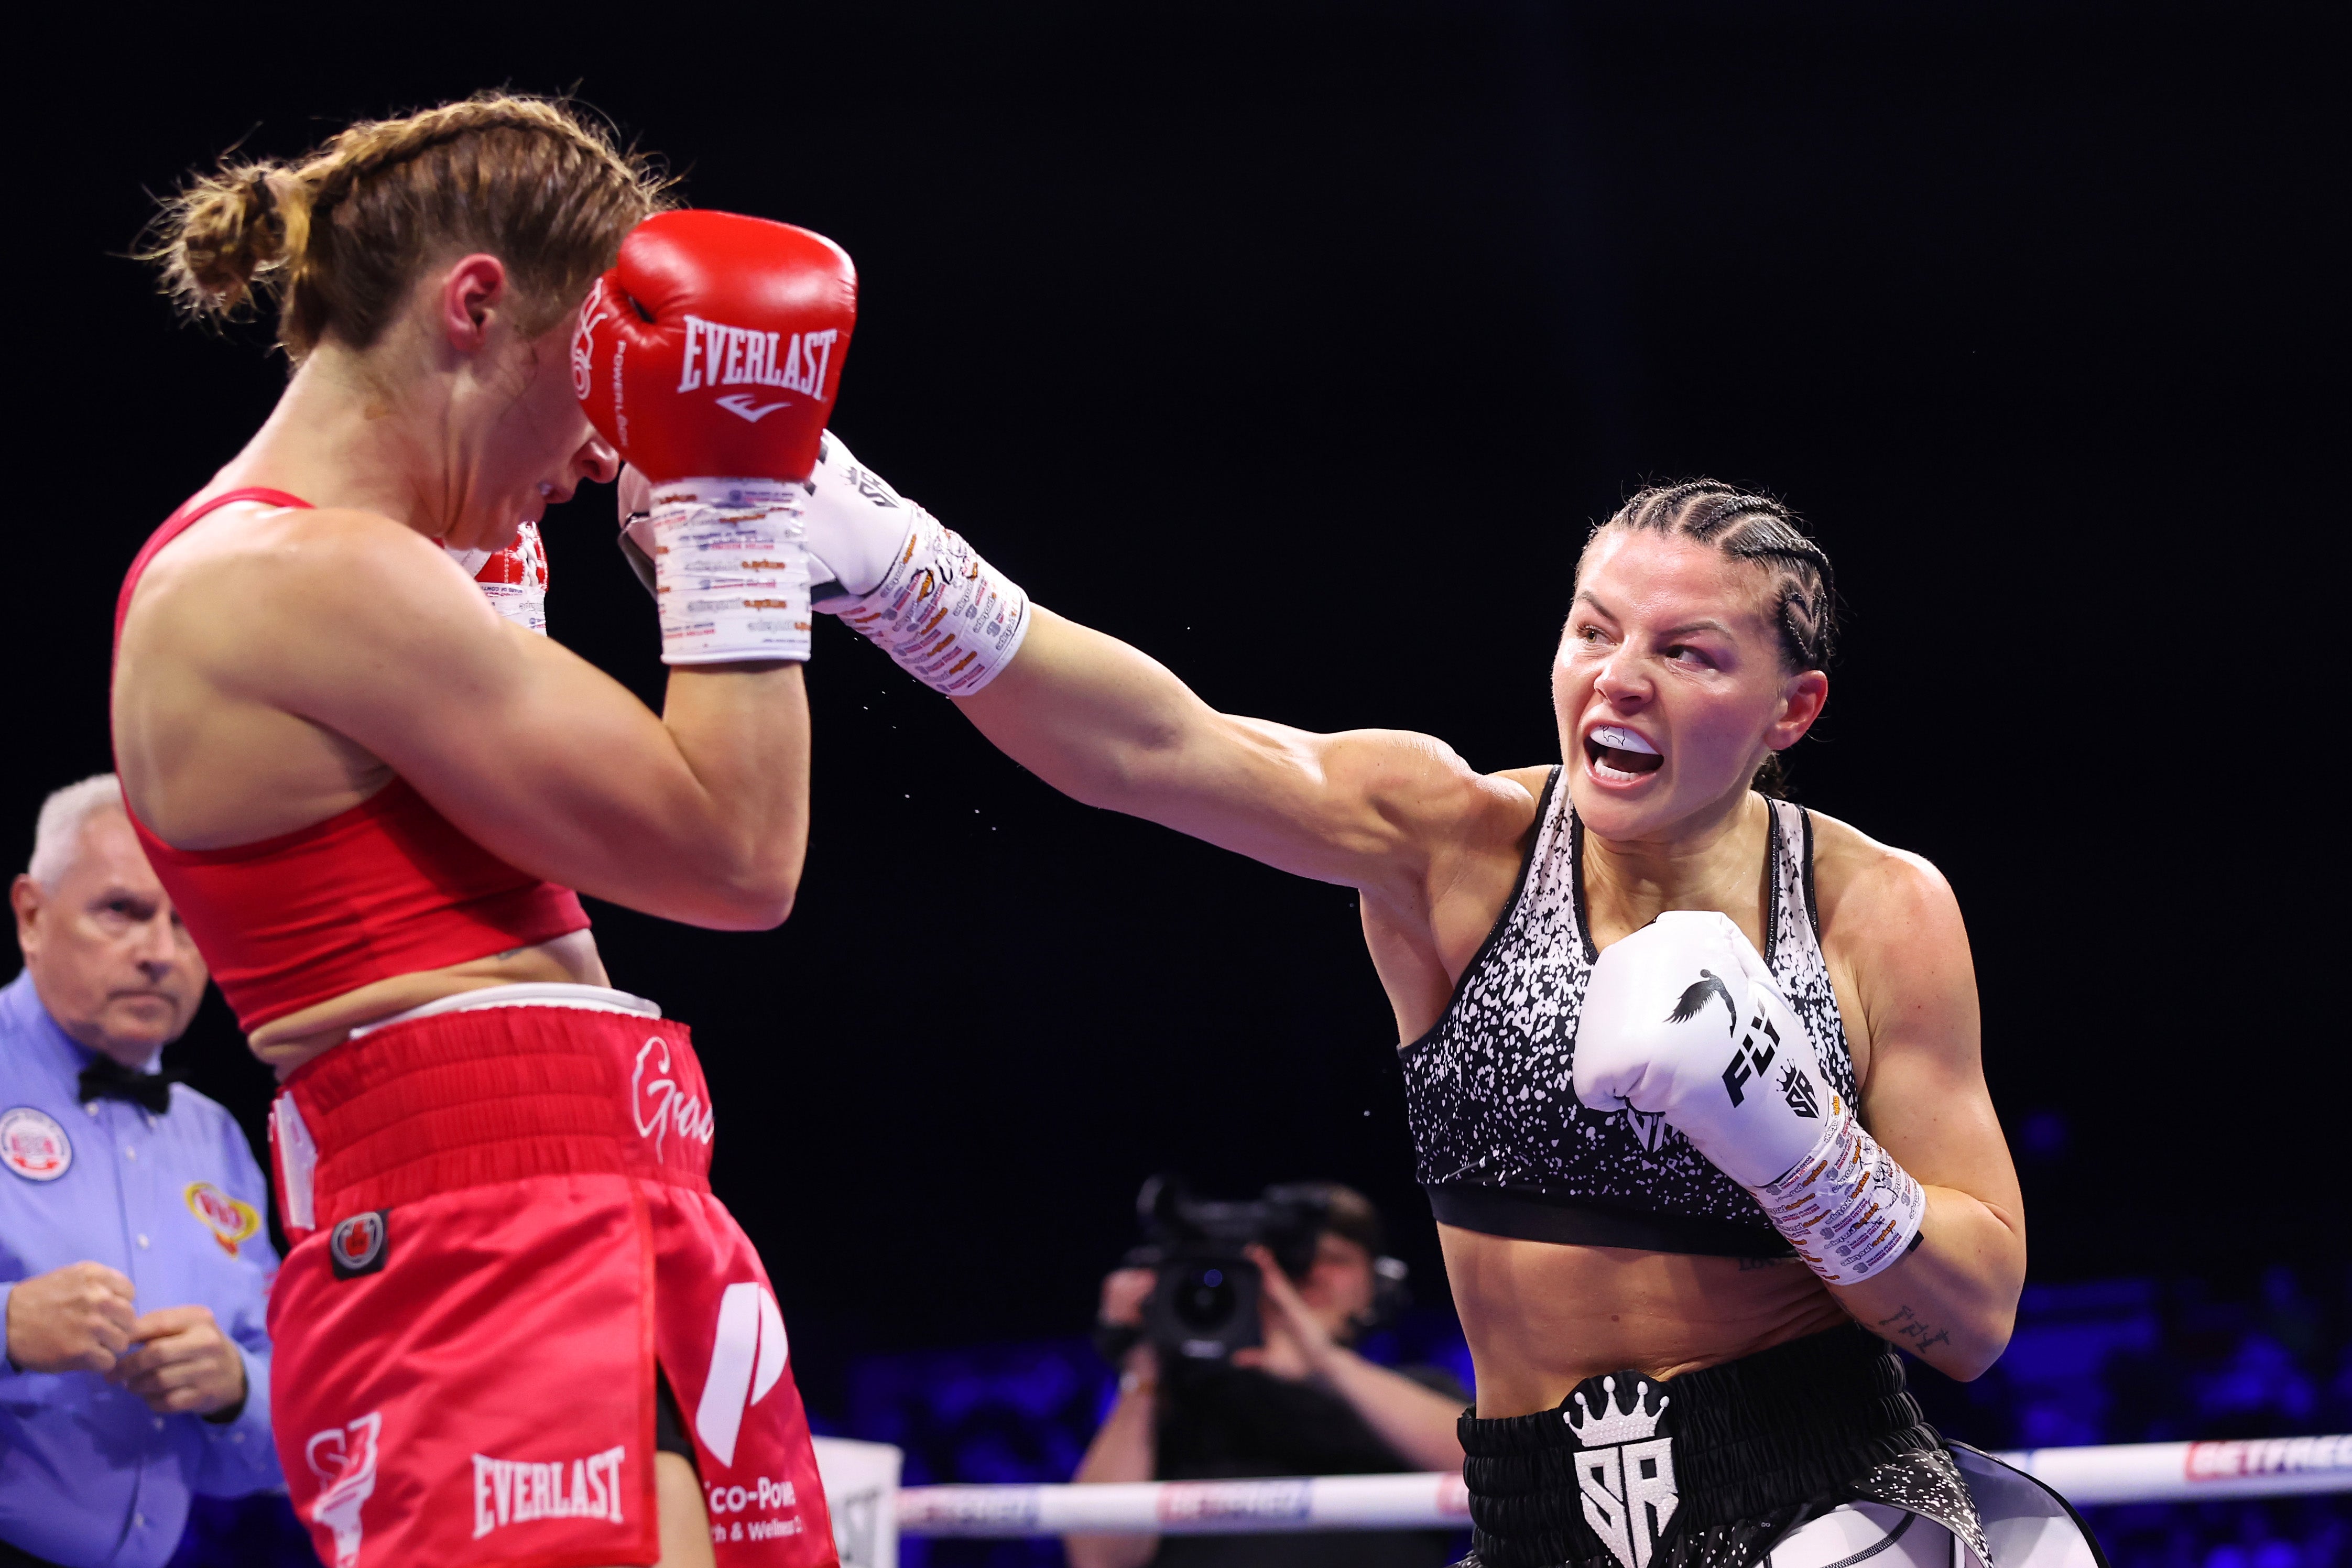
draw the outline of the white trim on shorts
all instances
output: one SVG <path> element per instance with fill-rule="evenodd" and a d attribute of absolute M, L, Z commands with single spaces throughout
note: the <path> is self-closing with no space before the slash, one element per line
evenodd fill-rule
<path fill-rule="evenodd" d="M 389 1026 L 434 1016 L 503 1007 L 549 1007 L 607 1013 L 656 1019 L 662 1016 L 661 1007 L 654 1002 L 614 988 L 569 983 L 540 982 L 500 984 L 459 992 L 350 1029 L 348 1038 L 353 1042 Z"/>

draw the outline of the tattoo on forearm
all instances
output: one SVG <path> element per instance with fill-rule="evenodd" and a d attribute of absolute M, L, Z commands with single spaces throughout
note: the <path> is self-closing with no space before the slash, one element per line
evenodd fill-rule
<path fill-rule="evenodd" d="M 1906 1341 L 1914 1351 L 1923 1352 L 1935 1345 L 1949 1342 L 1949 1329 L 1937 1327 L 1921 1319 L 1908 1305 L 1902 1305 L 1893 1315 L 1877 1321 L 1875 1327 L 1886 1337 Z"/>

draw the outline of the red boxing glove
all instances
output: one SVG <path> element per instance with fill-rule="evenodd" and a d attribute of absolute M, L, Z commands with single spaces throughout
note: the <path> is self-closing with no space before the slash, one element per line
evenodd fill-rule
<path fill-rule="evenodd" d="M 856 319 L 856 274 L 848 256 L 829 239 L 793 226 L 733 214 L 689 210 L 661 213 L 641 223 L 623 242 L 617 265 L 600 279 L 583 305 L 572 353 L 575 391 L 593 424 L 623 458 L 657 483 L 693 477 L 806 480 L 814 468 Z"/>
<path fill-rule="evenodd" d="M 545 605 L 549 577 L 548 561 L 539 523 L 526 519 L 520 524 L 515 543 L 488 556 L 473 575 L 492 605 L 502 617 L 544 637 L 547 630 Z"/>
<path fill-rule="evenodd" d="M 652 485 L 646 516 L 629 524 L 630 540 L 652 564 L 667 663 L 687 665 L 807 659 L 811 648 L 810 570 L 803 511 L 856 314 L 855 272 L 845 254 L 824 237 L 782 224 L 723 213 L 687 211 L 658 215 L 637 226 L 583 304 L 572 353 L 575 390 L 592 423 Z"/>

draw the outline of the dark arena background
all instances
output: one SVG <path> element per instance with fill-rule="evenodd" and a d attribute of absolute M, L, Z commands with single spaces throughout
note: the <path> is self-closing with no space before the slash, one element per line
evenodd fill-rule
<path fill-rule="evenodd" d="M 1417 728 L 1488 770 L 1557 759 L 1545 677 L 1585 529 L 1641 482 L 1706 473 L 1786 498 L 1837 561 L 1851 627 L 1825 723 L 1791 756 L 1797 798 L 1937 862 L 1967 912 L 1984 999 L 1986 1068 L 2026 1184 L 2032 1275 L 2015 1345 L 1976 1385 L 1914 1373 L 1946 1430 L 1988 1447 L 2352 1431 L 2340 911 L 2341 774 L 2324 737 L 2341 727 L 2342 195 L 2315 7 L 1384 5 L 810 8 L 255 19 L 155 27 L 62 21 L 17 110 L 15 565 L 4 576 L 16 674 L 0 814 L 20 868 L 43 793 L 107 766 L 108 616 L 142 537 L 240 446 L 283 381 L 263 331 L 182 328 L 131 251 L 158 193 L 233 144 L 288 154 L 347 121 L 497 86 L 577 94 L 683 174 L 688 199 L 818 228 L 856 258 L 862 309 L 834 428 L 1036 595 L 1158 656 L 1218 706 L 1312 728 Z M 816 825 L 796 912 L 774 933 L 723 936 L 595 908 L 613 980 L 693 1023 L 718 1102 L 717 1183 L 775 1274 L 800 1381 L 821 1430 L 904 1444 L 910 1480 L 1067 1479 L 1110 1374 L 1083 1343 L 1099 1278 L 1134 1241 L 1138 1182 L 1167 1169 L 1221 1196 L 1304 1175 L 1344 1179 L 1385 1205 L 1417 1295 L 1391 1348 L 1424 1360 L 1459 1343 L 1402 1118 L 1393 1025 L 1360 942 L 1353 897 L 1061 798 L 997 754 L 940 700 L 828 619 L 811 668 Z M 2101 1510 L 2094 1518 L 2118 1563 L 2284 1568 L 2352 1561 L 2352 1511 L 2342 1498 Z M 593 487 L 549 519 L 553 635 L 657 700 L 655 619 L 614 548 L 611 490 Z M 260 1131 L 270 1085 L 215 997 L 167 1061 Z M 200 1512 L 185 1561 L 259 1560 L 253 1519 Z M 907 1543 L 908 1563 L 1060 1562 L 1046 1543 Z"/>

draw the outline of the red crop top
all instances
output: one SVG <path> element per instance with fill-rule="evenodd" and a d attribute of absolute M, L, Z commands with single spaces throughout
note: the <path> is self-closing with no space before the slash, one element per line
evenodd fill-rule
<path fill-rule="evenodd" d="M 511 868 L 455 827 L 406 783 L 396 779 L 359 805 L 296 830 L 251 843 L 209 850 L 182 850 L 163 843 L 130 812 L 133 830 L 244 1028 L 248 1030 L 374 982 L 542 942 L 590 925 L 576 893 Z M 117 647 L 134 588 L 152 556 L 195 521 L 224 505 L 251 501 L 300 509 L 310 503 L 281 491 L 243 488 L 183 506 L 149 539 L 126 574 L 114 619 Z"/>

